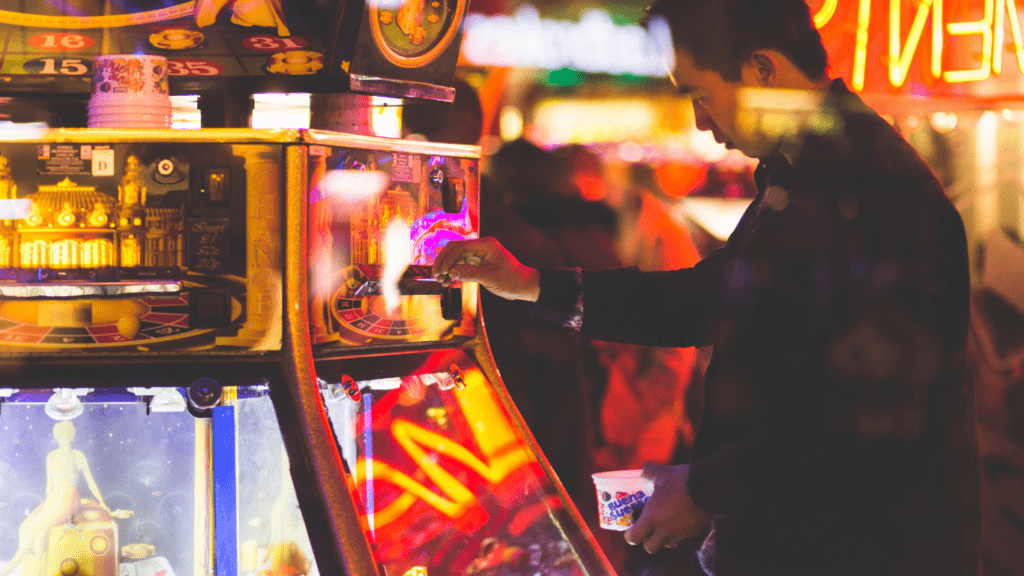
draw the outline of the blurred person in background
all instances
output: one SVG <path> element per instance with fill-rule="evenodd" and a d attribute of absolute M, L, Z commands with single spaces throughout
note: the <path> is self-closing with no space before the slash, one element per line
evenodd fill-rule
<path fill-rule="evenodd" d="M 635 162 L 629 166 L 630 184 L 623 194 L 619 214 L 623 224 L 620 228 L 620 251 L 625 261 L 645 271 L 670 270 L 693 266 L 701 258 L 698 250 L 687 229 L 674 221 L 652 166 Z M 705 184 L 706 178 L 693 183 Z"/>
<path fill-rule="evenodd" d="M 571 165 L 566 155 L 558 151 L 547 151 L 523 138 L 504 144 L 489 160 L 488 171 L 502 187 L 506 195 L 506 201 L 513 212 L 546 234 L 559 245 L 569 265 L 589 268 L 616 267 L 621 265 L 615 244 L 618 224 L 615 212 L 602 202 L 587 199 L 581 196 L 573 181 Z"/>
<path fill-rule="evenodd" d="M 695 366 L 696 352 L 694 348 L 664 348 L 595 341 L 590 343 L 599 353 L 601 365 L 607 373 L 604 385 L 598 387 L 601 394 L 598 410 L 599 444 L 594 463 L 599 471 L 638 468 L 648 461 L 666 465 L 681 457 L 685 462 L 696 431 L 687 412 L 687 397 Z M 625 190 L 613 191 L 606 175 L 604 163 L 594 151 L 581 144 L 571 144 L 553 150 L 554 154 L 566 162 L 569 192 L 588 203 L 600 203 L 614 210 L 618 224 L 615 247 L 622 265 L 634 265 L 645 271 L 664 270 L 693 266 L 700 258 L 689 236 L 672 222 L 665 207 L 655 198 L 651 188 L 656 187 L 650 167 L 643 173 L 636 163 L 630 171 L 645 178 L 640 182 L 635 177 Z"/>
<path fill-rule="evenodd" d="M 435 259 L 434 273 L 441 281 L 470 280 L 503 297 L 533 301 L 532 313 L 575 328 L 586 338 L 666 346 L 715 345 L 705 378 L 705 405 L 690 465 L 645 465 L 643 475 L 654 482 L 654 492 L 625 538 L 653 553 L 687 540 L 704 572 L 714 575 L 978 575 L 978 461 L 972 387 L 966 375 L 966 351 L 970 289 L 967 244 L 962 220 L 927 164 L 896 130 L 828 72 L 828 57 L 804 0 L 655 0 L 648 15 L 668 20 L 677 53 L 672 81 L 692 100 L 697 128 L 711 132 L 717 141 L 760 161 L 755 176 L 758 192 L 726 244 L 692 267 L 673 271 L 538 269 L 522 266 L 493 239 L 450 243 Z M 820 99 L 819 113 L 832 120 L 829 130 L 809 130 L 794 121 L 786 132 L 755 129 L 764 110 L 742 109 L 741 98 L 747 89 L 765 90 L 782 104 L 792 89 Z"/>
<path fill-rule="evenodd" d="M 591 503 L 593 496 L 590 456 L 593 449 L 594 423 L 586 407 L 590 404 L 590 385 L 583 371 L 582 343 L 571 330 L 531 316 L 525 303 L 500 298 L 481 290 L 481 307 L 492 355 L 510 396 L 577 508 L 597 518 Z M 476 145 L 482 134 L 482 109 L 477 91 L 463 79 L 455 79 L 455 98 L 452 103 L 430 102 L 409 102 L 403 108 L 403 130 L 408 138 L 456 144 Z M 498 181 L 485 173 L 480 180 L 480 234 L 498 238 L 518 259 L 533 266 L 567 266 L 559 247 L 543 233 L 515 214 L 504 203 L 504 194 Z"/>
<path fill-rule="evenodd" d="M 488 172 L 502 188 L 504 199 L 512 213 L 543 233 L 556 247 L 554 251 L 565 256 L 566 266 L 592 268 L 615 268 L 621 266 L 616 244 L 617 222 L 615 212 L 598 199 L 608 188 L 603 176 L 592 171 L 584 177 L 590 198 L 584 198 L 579 189 L 571 154 L 565 150 L 548 151 L 523 138 L 504 144 L 488 161 Z M 622 372 L 617 366 L 638 366 L 628 345 L 593 341 L 580 341 L 584 374 L 590 386 L 587 396 L 581 396 L 572 407 L 562 404 L 560 409 L 585 411 L 592 427 L 588 473 L 613 469 L 628 456 L 635 442 L 614 431 L 619 440 L 609 438 L 599 420 L 611 377 Z M 620 572 L 630 571 L 627 563 L 634 555 L 622 539 L 599 529 L 593 482 L 589 486 L 585 498 L 576 503 L 613 567 Z"/>

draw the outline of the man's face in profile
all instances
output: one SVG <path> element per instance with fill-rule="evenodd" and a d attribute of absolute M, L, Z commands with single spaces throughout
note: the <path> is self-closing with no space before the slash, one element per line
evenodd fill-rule
<path fill-rule="evenodd" d="M 735 149 L 752 158 L 762 158 L 768 156 L 775 151 L 777 144 L 757 135 L 747 134 L 737 128 L 738 96 L 739 91 L 748 87 L 764 87 L 757 80 L 756 72 L 751 64 L 744 64 L 740 80 L 736 82 L 725 81 L 716 71 L 698 69 L 688 51 L 680 48 L 676 50 L 676 65 L 670 77 L 680 93 L 690 96 L 692 102 L 696 127 L 703 131 L 711 131 L 716 141 L 723 144 L 729 149 Z"/>

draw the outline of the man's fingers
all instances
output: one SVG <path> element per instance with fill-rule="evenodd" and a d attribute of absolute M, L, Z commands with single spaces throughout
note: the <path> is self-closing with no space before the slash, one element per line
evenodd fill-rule
<path fill-rule="evenodd" d="M 642 512 L 640 517 L 624 535 L 627 542 L 632 545 L 643 543 L 650 533 L 652 529 L 652 521 Z"/>
<path fill-rule="evenodd" d="M 654 481 L 661 473 L 663 469 L 668 467 L 652 462 L 647 462 L 642 469 L 642 477 L 646 479 Z"/>
<path fill-rule="evenodd" d="M 468 282 L 479 282 L 487 278 L 488 269 L 481 266 L 459 264 L 450 268 L 448 272 L 449 277 L 453 280 L 460 280 Z"/>
<path fill-rule="evenodd" d="M 446 276 L 451 268 L 463 254 L 464 250 L 463 246 L 465 241 L 451 241 L 439 252 L 435 259 L 432 269 L 432 273 L 435 277 Z"/>
<path fill-rule="evenodd" d="M 644 541 L 644 548 L 650 555 L 658 552 L 668 539 L 669 535 L 666 531 L 660 529 L 657 530 Z"/>

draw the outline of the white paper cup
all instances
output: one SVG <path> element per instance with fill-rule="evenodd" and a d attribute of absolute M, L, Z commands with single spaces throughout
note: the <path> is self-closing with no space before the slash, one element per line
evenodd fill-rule
<path fill-rule="evenodd" d="M 112 113 L 171 113 L 172 106 L 158 103 L 156 104 L 140 104 L 136 105 L 130 104 L 114 104 L 90 105 L 88 110 L 90 114 Z"/>
<path fill-rule="evenodd" d="M 166 95 L 140 94 L 123 93 L 95 93 L 90 96 L 89 105 L 93 107 L 124 106 L 165 106 L 170 105 L 170 97 Z"/>
<path fill-rule="evenodd" d="M 119 97 L 143 97 L 164 98 L 169 96 L 167 57 L 141 54 L 122 54 L 120 55 L 100 55 L 93 58 L 93 68 L 92 89 L 93 99 L 100 100 Z"/>
<path fill-rule="evenodd" d="M 171 124 L 170 117 L 162 118 L 146 119 L 140 118 L 112 119 L 89 119 L 89 128 L 147 128 L 154 129 L 169 128 Z"/>
<path fill-rule="evenodd" d="M 98 55 L 93 60 L 92 95 L 89 102 L 89 126 L 99 128 L 166 128 L 170 126 L 171 103 L 169 95 L 167 61 L 166 57 L 140 54 Z"/>
<path fill-rule="evenodd" d="M 137 113 L 130 113 L 118 114 L 114 113 L 98 114 L 89 113 L 90 120 L 140 120 L 146 121 L 159 120 L 170 120 L 172 114 L 164 113 L 143 114 Z"/>
<path fill-rule="evenodd" d="M 596 473 L 592 475 L 596 489 L 599 514 L 600 527 L 607 530 L 624 531 L 629 529 L 637 518 L 653 491 L 653 482 L 641 476 L 642 470 L 635 469 Z"/>

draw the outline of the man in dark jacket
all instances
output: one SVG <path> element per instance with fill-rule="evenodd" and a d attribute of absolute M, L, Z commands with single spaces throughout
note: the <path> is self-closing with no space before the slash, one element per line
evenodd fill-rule
<path fill-rule="evenodd" d="M 963 223 L 925 162 L 897 132 L 838 81 L 828 79 L 825 51 L 803 0 L 658 0 L 649 14 L 668 19 L 678 51 L 673 80 L 692 100 L 698 129 L 710 130 L 719 142 L 761 160 L 755 175 L 759 191 L 726 245 L 690 268 L 667 272 L 538 270 L 521 266 L 491 239 L 449 245 L 438 257 L 433 268 L 438 278 L 476 281 L 499 296 L 534 301 L 533 313 L 577 328 L 587 338 L 663 346 L 714 345 L 714 356 L 705 376 L 706 402 L 690 466 L 645 466 L 644 475 L 655 482 L 654 494 L 626 539 L 653 552 L 691 538 L 702 568 L 711 575 L 969 575 L 978 574 L 976 452 L 972 390 L 965 369 L 970 280 Z"/>

